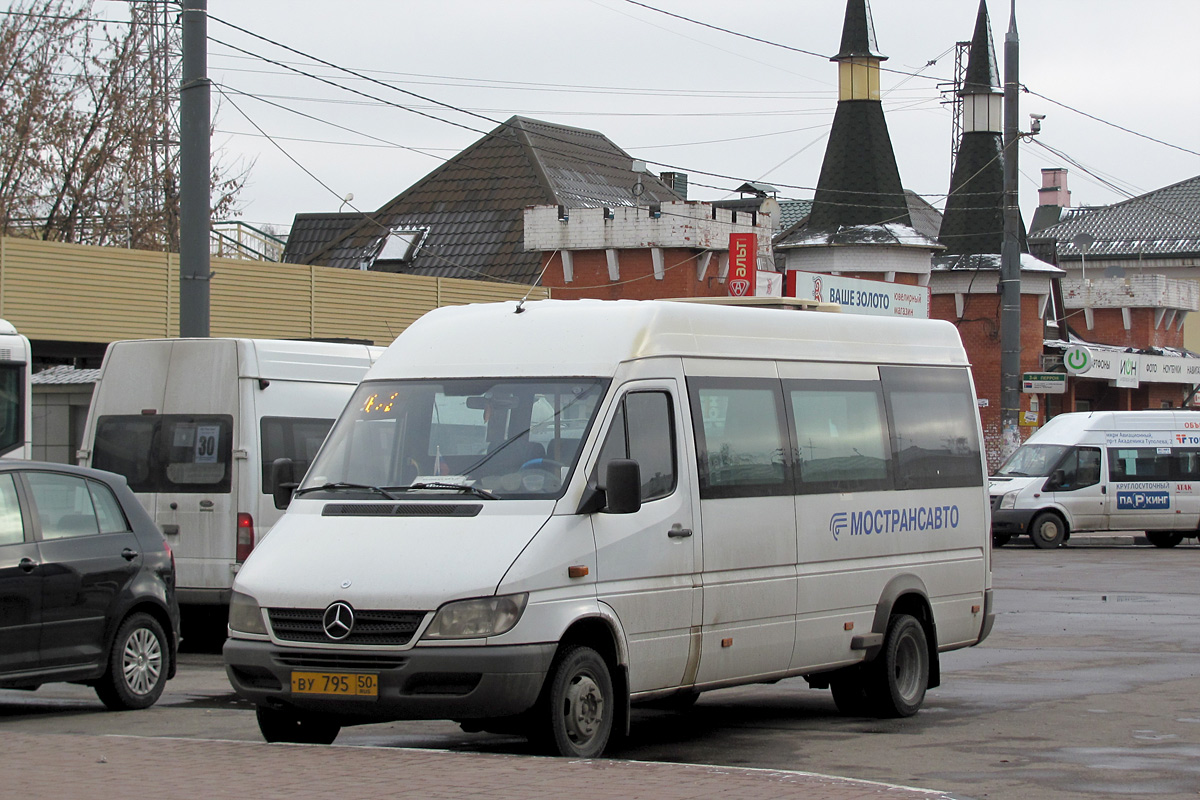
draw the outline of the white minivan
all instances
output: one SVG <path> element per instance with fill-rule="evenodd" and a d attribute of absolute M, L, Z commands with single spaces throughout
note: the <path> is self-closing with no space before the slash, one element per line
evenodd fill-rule
<path fill-rule="evenodd" d="M 212 338 L 113 341 L 106 351 L 85 427 L 78 463 L 121 474 L 164 533 L 177 559 L 176 585 L 180 604 L 227 605 L 235 572 L 283 512 L 276 507 L 270 466 L 277 457 L 293 460 L 299 478 L 360 380 L 383 349 L 359 344 L 251 339 Z"/>
<path fill-rule="evenodd" d="M 1015 535 L 1028 535 L 1037 548 L 1059 547 L 1074 531 L 1143 530 L 1151 543 L 1159 547 L 1174 547 L 1186 537 L 1197 537 L 1200 526 L 1200 411 L 1145 410 L 1065 413 L 1052 418 L 1007 459 L 991 479 L 993 543 L 1001 547 Z"/>
<path fill-rule="evenodd" d="M 980 643 L 992 627 L 989 514 L 979 420 L 967 357 L 950 323 L 666 301 L 546 301 L 449 307 L 430 312 L 401 334 L 372 369 L 340 417 L 272 535 L 252 554 L 235 581 L 224 657 L 232 687 L 256 706 L 260 729 L 268 741 L 331 742 L 344 725 L 400 719 L 452 719 L 468 730 L 520 731 L 558 754 L 588 758 L 602 753 L 611 734 L 627 731 L 631 704 L 655 701 L 685 705 L 705 690 L 803 675 L 814 687 L 831 688 L 838 708 L 854 715 L 911 716 L 940 679 L 939 653 Z"/>

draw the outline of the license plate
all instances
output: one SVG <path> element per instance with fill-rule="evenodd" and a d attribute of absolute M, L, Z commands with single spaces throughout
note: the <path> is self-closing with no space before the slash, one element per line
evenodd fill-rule
<path fill-rule="evenodd" d="M 378 697 L 378 676 L 374 674 L 360 673 L 293 672 L 291 678 L 291 691 L 296 694 L 310 694 L 352 697 Z"/>

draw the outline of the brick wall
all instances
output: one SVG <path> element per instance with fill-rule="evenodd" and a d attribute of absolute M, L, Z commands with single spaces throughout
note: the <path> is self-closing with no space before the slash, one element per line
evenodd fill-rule
<path fill-rule="evenodd" d="M 1107 344 L 1134 348 L 1159 347 L 1182 348 L 1184 344 L 1183 332 L 1176 324 L 1155 326 L 1156 309 L 1151 308 L 1135 308 L 1130 310 L 1130 327 L 1126 330 L 1121 309 L 1096 309 L 1092 310 L 1093 326 L 1089 329 L 1083 321 L 1083 313 L 1078 311 L 1072 320 L 1073 327 L 1091 339 Z"/>
<path fill-rule="evenodd" d="M 703 280 L 697 281 L 698 254 L 695 250 L 680 248 L 663 248 L 663 280 L 655 278 L 652 258 L 650 249 L 619 250 L 619 277 L 617 281 L 610 280 L 606 252 L 602 250 L 579 250 L 572 253 L 573 279 L 570 283 L 564 281 L 562 259 L 559 253 L 545 254 L 542 263 L 545 268 L 548 255 L 549 261 L 540 285 L 551 288 L 556 299 L 654 299 L 701 296 L 722 296 L 727 294 L 726 285 L 717 279 L 718 259 L 715 253 L 711 258 Z"/>

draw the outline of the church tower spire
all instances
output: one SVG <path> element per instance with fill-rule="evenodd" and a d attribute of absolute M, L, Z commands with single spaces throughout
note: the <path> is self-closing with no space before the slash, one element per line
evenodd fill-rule
<path fill-rule="evenodd" d="M 848 227 L 893 224 L 912 226 L 880 98 L 880 63 L 887 58 L 879 52 L 868 0 L 848 0 L 839 53 L 830 60 L 839 63 L 839 97 L 808 225 L 810 231 L 835 231 Z"/>

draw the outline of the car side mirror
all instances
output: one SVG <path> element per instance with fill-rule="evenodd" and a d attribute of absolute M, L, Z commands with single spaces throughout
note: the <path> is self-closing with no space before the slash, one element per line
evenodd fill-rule
<path fill-rule="evenodd" d="M 641 489 L 640 466 L 637 461 L 629 459 L 613 459 L 607 465 L 605 490 L 606 496 L 606 506 L 603 511 L 614 514 L 626 514 L 639 512 L 641 505 Z"/>
<path fill-rule="evenodd" d="M 1065 472 L 1061 469 L 1055 469 L 1044 485 L 1043 491 L 1054 491 L 1062 488 L 1066 480 Z"/>
<path fill-rule="evenodd" d="M 271 479 L 274 504 L 277 509 L 285 509 L 289 506 L 294 492 L 298 485 L 295 479 L 295 466 L 293 460 L 289 458 L 278 458 L 271 465 Z"/>

